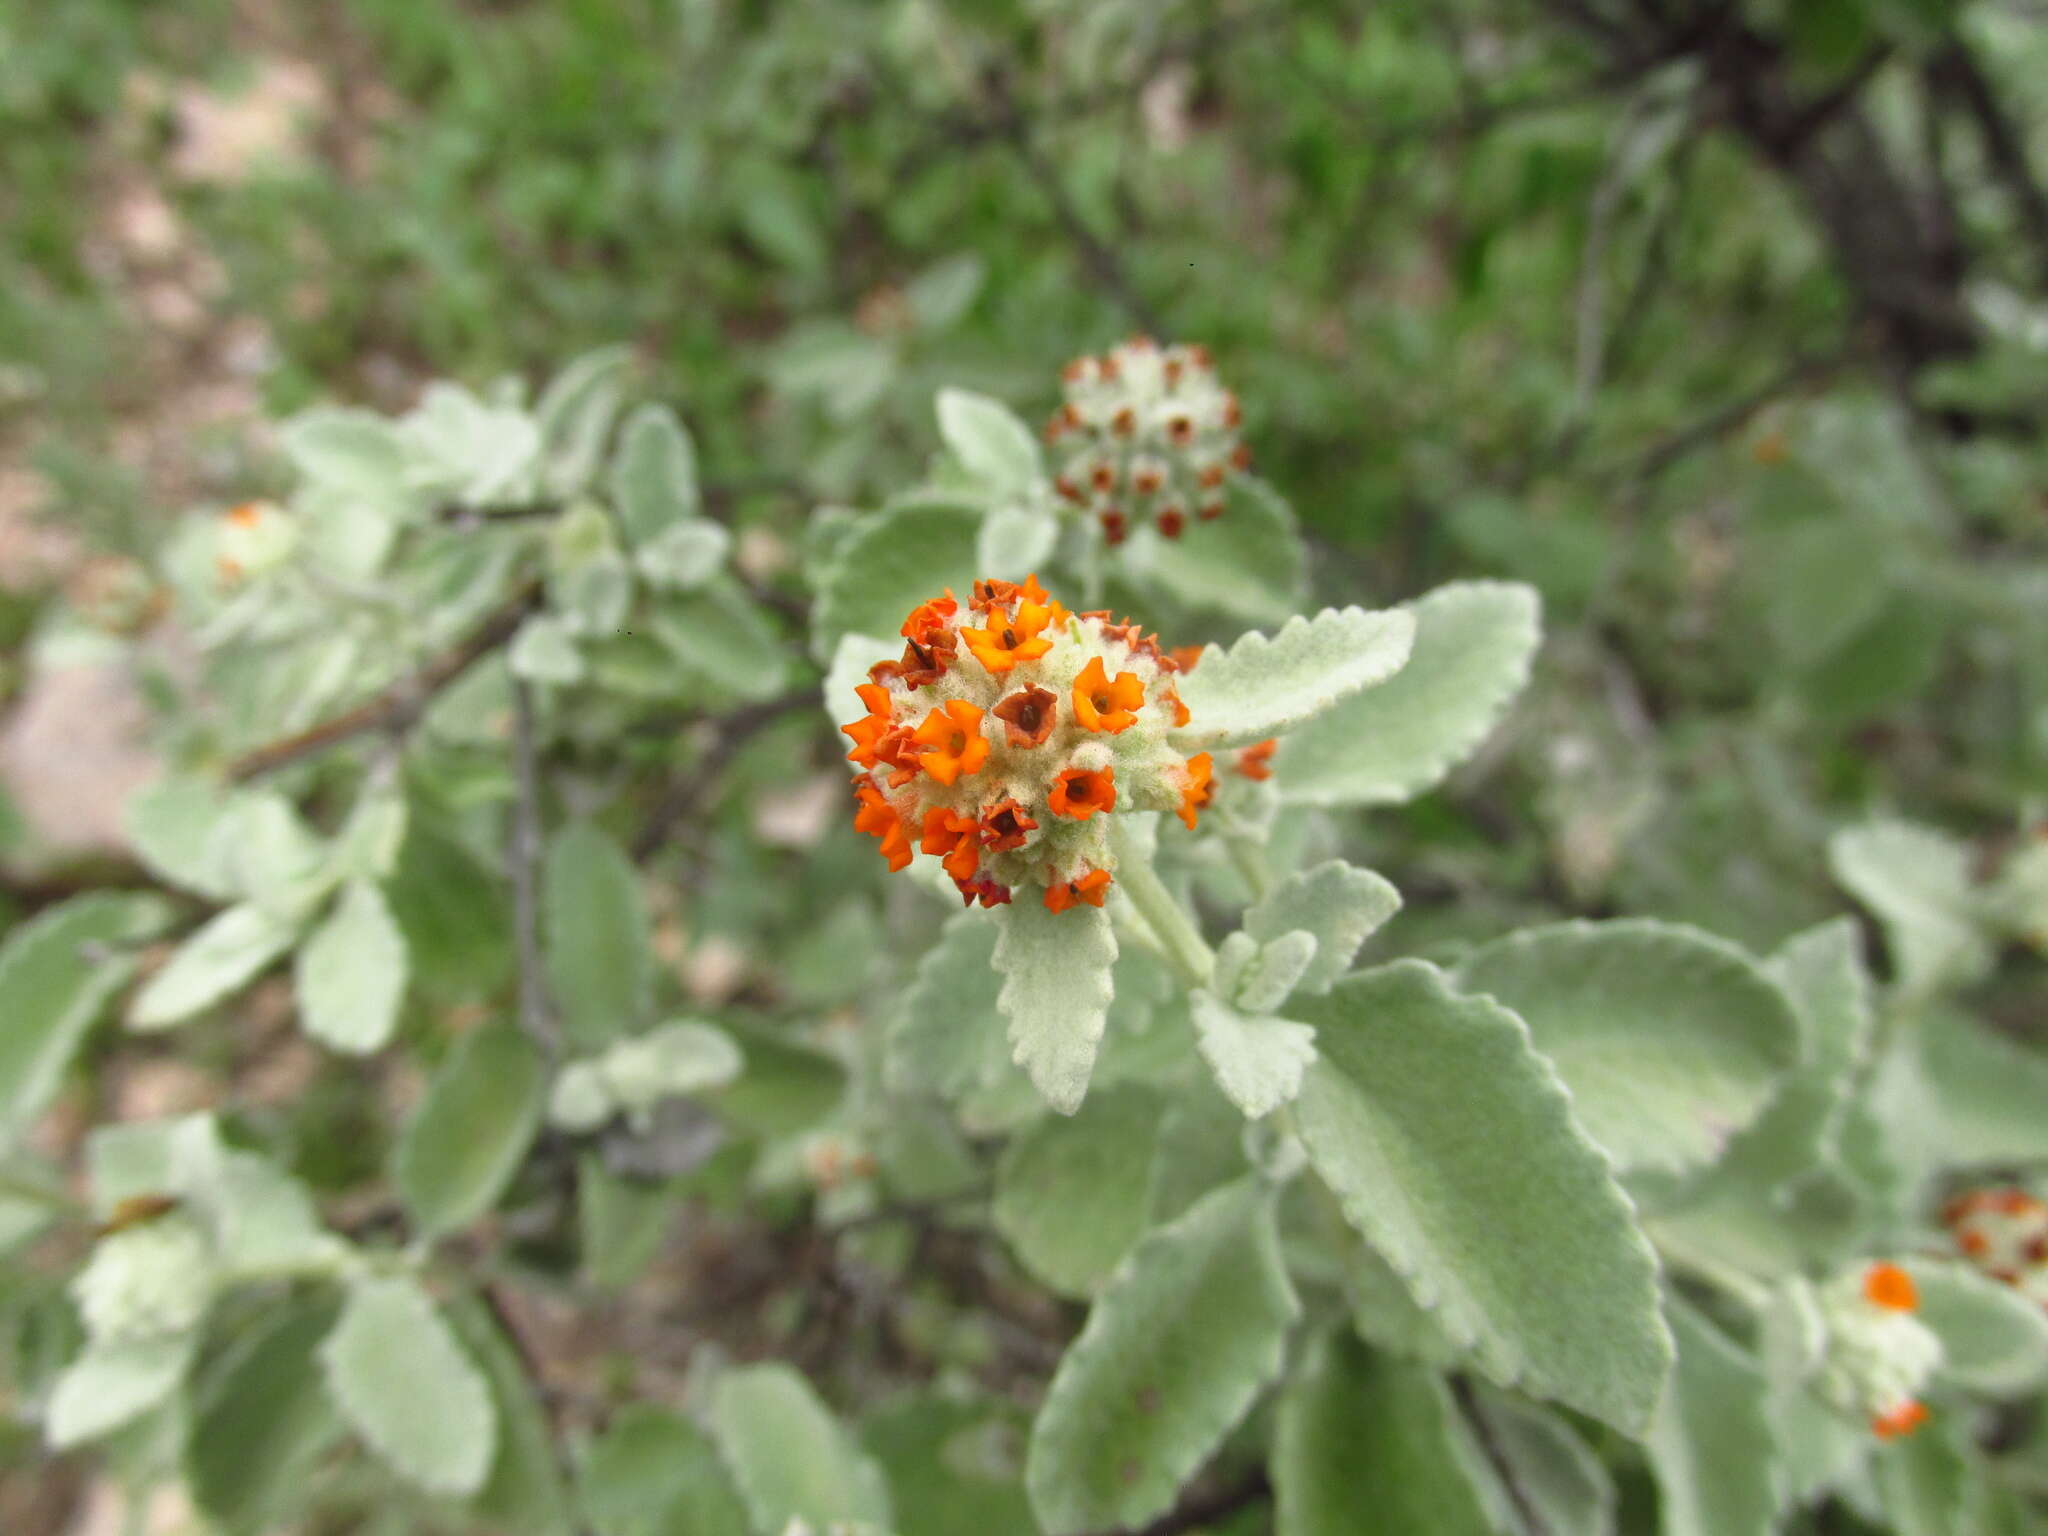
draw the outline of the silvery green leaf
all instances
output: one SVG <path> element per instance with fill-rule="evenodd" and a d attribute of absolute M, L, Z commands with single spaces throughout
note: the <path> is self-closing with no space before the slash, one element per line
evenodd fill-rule
<path fill-rule="evenodd" d="M 1673 1299 L 1668 1309 L 1678 1348 L 1677 1365 L 1647 1432 L 1646 1443 L 1661 1495 L 1662 1529 L 1669 1536 L 1769 1536 L 1776 1530 L 1779 1507 L 1775 1472 L 1780 1450 L 1767 1413 L 1767 1381 L 1756 1361 L 1724 1338 L 1715 1327 L 1684 1302 Z"/>
<path fill-rule="evenodd" d="M 738 1077 L 744 1062 L 739 1048 L 725 1031 L 700 1021 L 672 1020 L 646 1033 L 616 1042 L 598 1059 L 611 1102 L 625 1111 L 644 1113 L 666 1098 L 688 1095 L 726 1086 Z"/>
<path fill-rule="evenodd" d="M 945 330 L 963 316 L 981 290 L 986 276 L 986 262 L 976 253 L 964 252 L 937 261 L 921 270 L 904 285 L 903 296 L 920 328 L 929 331 Z"/>
<path fill-rule="evenodd" d="M 441 1067 L 417 1111 L 405 1127 L 396 1150 L 393 1176 L 417 1227 L 425 1234 L 438 1235 L 469 1225 L 493 1206 L 524 1158 L 539 1123 L 543 1088 L 543 1070 L 533 1046 L 511 1026 L 491 1025 L 463 1037 Z"/>
<path fill-rule="evenodd" d="M 571 821 L 552 836 L 544 858 L 542 885 L 543 934 L 549 981 L 571 1044 L 583 1049 L 598 1049 L 635 1028 L 648 1010 L 653 976 L 650 924 L 638 876 L 625 852 L 611 836 L 589 821 Z"/>
<path fill-rule="evenodd" d="M 693 680 L 714 694 L 745 700 L 769 699 L 784 688 L 788 670 L 786 646 L 764 608 L 727 574 L 721 573 L 691 592 L 666 594 L 649 605 L 649 624 L 658 641 Z"/>
<path fill-rule="evenodd" d="M 1335 860 L 1287 876 L 1244 914 L 1244 931 L 1261 942 L 1270 941 L 1291 930 L 1307 930 L 1318 941 L 1312 960 L 1296 984 L 1299 990 L 1312 993 L 1326 992 L 1348 969 L 1362 942 L 1401 908 L 1401 896 L 1392 884 L 1376 873 Z"/>
<path fill-rule="evenodd" d="M 1275 785 L 1286 800 L 1317 805 L 1362 805 L 1404 802 L 1433 787 L 1478 747 L 1525 684 L 1540 640 L 1540 604 L 1534 589 L 1513 583 L 1467 582 L 1443 586 L 1407 606 L 1416 622 L 1413 652 L 1405 666 L 1383 685 L 1357 694 L 1291 735 L 1275 760 Z"/>
<path fill-rule="evenodd" d="M 1441 1368 L 1455 1367 L 1463 1361 L 1467 1352 L 1445 1334 L 1434 1315 L 1417 1304 L 1403 1278 L 1354 1233 L 1343 1250 L 1342 1273 L 1353 1331 L 1373 1347 Z"/>
<path fill-rule="evenodd" d="M 1907 1262 L 1919 1296 L 1918 1318 L 1941 1339 L 1943 1350 L 1941 1376 L 1974 1391 L 2010 1398 L 2032 1391 L 2048 1378 L 2048 1309 L 2014 1287 L 1994 1280 L 1962 1264 L 1919 1259 Z"/>
<path fill-rule="evenodd" d="M 187 1333 L 92 1343 L 59 1375 L 46 1408 L 44 1430 L 52 1450 L 65 1450 L 125 1425 L 167 1398 L 179 1386 L 196 1352 L 197 1334 Z"/>
<path fill-rule="evenodd" d="M 1313 1166 L 1337 1194 L 1349 1220 L 1404 1278 L 1417 1301 L 1498 1381 L 1559 1400 L 1632 1433 L 1649 1417 L 1668 1370 L 1672 1348 L 1659 1313 L 1655 1260 L 1603 1155 L 1573 1120 L 1569 1096 L 1517 1017 L 1488 998 L 1457 995 L 1432 965 L 1408 960 L 1344 978 L 1324 997 L 1295 999 L 1293 1007 L 1317 1032 L 1318 1060 L 1308 1068 L 1293 1114 Z"/>
<path fill-rule="evenodd" d="M 1647 920 L 1567 923 L 1523 930 L 1484 946 L 1466 958 L 1456 973 L 1461 990 L 1488 993 L 1516 1011 L 1571 1090 L 1578 1120 L 1623 1170 L 1693 1168 L 1716 1158 L 1731 1135 L 1753 1122 L 1802 1055 L 1802 1024 L 1785 992 L 1736 946 L 1699 930 Z"/>
<path fill-rule="evenodd" d="M 1216 948 L 1211 977 L 1211 990 L 1220 997 L 1234 997 L 1247 967 L 1259 952 L 1259 943 L 1247 932 L 1240 930 L 1230 933 Z"/>
<path fill-rule="evenodd" d="M 624 1405 L 590 1445 L 578 1475 L 579 1502 L 584 1516 L 600 1536 L 752 1536 L 748 1517 L 709 1437 L 694 1422 L 678 1414 L 642 1402 Z"/>
<path fill-rule="evenodd" d="M 572 362 L 546 386 L 533 413 L 541 436 L 541 483 L 543 491 L 559 498 L 584 491 L 596 473 L 607 437 L 620 406 L 631 361 L 631 349 L 623 345 L 595 350 Z"/>
<path fill-rule="evenodd" d="M 1422 1366 L 1374 1353 L 1339 1331 L 1320 1337 L 1282 1395 L 1270 1466 L 1276 1501 L 1275 1536 L 1350 1536 L 1369 1529 L 1376 1536 L 1493 1536 L 1499 1529 L 1482 1490 L 1489 1475 L 1441 1375 Z"/>
<path fill-rule="evenodd" d="M 235 800 L 219 785 L 194 779 L 167 779 L 150 784 L 129 798 L 124 809 L 123 828 L 137 857 L 149 873 L 168 884 L 223 903 L 239 893 L 231 860 L 232 839 L 219 836 L 222 823 L 235 814 Z"/>
<path fill-rule="evenodd" d="M 1069 1296 L 1091 1296 L 1144 1231 L 1151 1208 L 1155 1145 L 1164 1105 L 1154 1094 L 1132 1086 L 1095 1092 L 1072 1118 L 1043 1117 L 1010 1140 L 997 1166 L 991 1214 L 996 1227 L 1027 1270 L 1052 1289 Z"/>
<path fill-rule="evenodd" d="M 411 491 L 481 509 L 517 499 L 531 481 L 542 439 L 534 421 L 521 409 L 490 406 L 462 387 L 442 381 L 428 385 L 419 404 L 397 428 L 406 453 L 406 484 Z"/>
<path fill-rule="evenodd" d="M 1967 846 L 1933 829 L 1888 820 L 1845 830 L 1829 840 L 1829 860 L 1838 881 L 1881 920 L 1896 979 L 1909 994 L 1920 995 L 1943 985 L 1970 982 L 1988 970 L 1992 956 L 1979 911 Z"/>
<path fill-rule="evenodd" d="M 650 537 L 635 549 L 634 562 L 641 575 L 653 586 L 676 591 L 691 591 L 705 584 L 724 566 L 732 545 L 731 535 L 722 524 L 706 521 L 694 521 L 676 525 Z"/>
<path fill-rule="evenodd" d="M 1299 608 L 1305 589 L 1305 553 L 1293 514 L 1281 497 L 1264 481 L 1237 475 L 1228 482 L 1226 511 L 1218 521 L 1198 522 L 1177 539 L 1151 537 L 1124 547 L 1142 551 L 1146 572 L 1153 586 L 1179 604 L 1227 615 L 1246 624 L 1279 624 Z"/>
<path fill-rule="evenodd" d="M 1318 936 L 1304 929 L 1292 929 L 1266 940 L 1245 963 L 1230 994 L 1234 1005 L 1248 1013 L 1262 1014 L 1276 1011 L 1294 991 L 1317 958 Z"/>
<path fill-rule="evenodd" d="M 755 1532 L 782 1532 L 798 1522 L 822 1529 L 843 1522 L 866 1523 L 886 1532 L 892 1522 L 888 1489 L 879 1467 L 861 1452 L 852 1435 L 834 1416 L 803 1377 L 787 1365 L 773 1362 L 730 1369 L 719 1376 L 710 1393 L 710 1427 L 721 1457 L 751 1515 Z"/>
<path fill-rule="evenodd" d="M 186 1171 L 178 1182 L 189 1201 L 206 1216 L 213 1232 L 216 1255 L 223 1274 L 232 1280 L 261 1280 L 329 1266 L 339 1260 L 345 1245 L 323 1228 L 310 1194 L 302 1184 L 261 1154 L 236 1150 L 222 1143 L 209 1120 L 204 1135 L 192 1135 L 187 1142 Z"/>
<path fill-rule="evenodd" d="M 886 1080 L 896 1092 L 930 1091 L 950 1101 L 1014 1072 L 1002 1016 L 989 983 L 998 927 L 977 912 L 956 912 L 919 960 L 915 977 L 890 1021 L 885 1047 Z"/>
<path fill-rule="evenodd" d="M 381 1049 L 394 1031 L 406 985 L 408 958 L 404 939 L 376 884 L 359 878 L 346 885 L 331 911 L 296 954 L 295 992 L 305 1030 L 337 1051 L 361 1055 Z"/>
<path fill-rule="evenodd" d="M 1206 991 L 1195 991 L 1190 998 L 1198 1048 L 1225 1094 L 1248 1117 L 1256 1119 L 1293 1100 L 1300 1090 L 1303 1074 L 1315 1057 L 1315 1030 L 1307 1025 L 1226 1004 Z"/>
<path fill-rule="evenodd" d="M 547 1116 L 549 1123 L 563 1130 L 579 1134 L 595 1130 L 618 1112 L 620 1106 L 615 1102 L 600 1059 L 595 1058 L 566 1064 L 556 1076 L 548 1098 Z"/>
<path fill-rule="evenodd" d="M 285 422 L 280 432 L 280 445 L 297 470 L 314 484 L 340 489 L 373 501 L 398 499 L 403 495 L 406 453 L 396 425 L 368 411 L 322 408 L 304 412 Z"/>
<path fill-rule="evenodd" d="M 430 1492 L 467 1498 L 484 1486 L 498 1435 L 495 1410 L 485 1380 L 416 1280 L 395 1274 L 362 1278 L 351 1285 L 340 1321 L 321 1347 L 320 1358 L 329 1390 L 346 1419 L 376 1453 L 398 1473 Z"/>
<path fill-rule="evenodd" d="M 1019 581 L 1036 572 L 1051 556 L 1059 534 L 1059 520 L 1050 510 L 1023 504 L 1007 503 L 994 507 L 983 521 L 977 537 L 976 566 L 985 577 Z"/>
<path fill-rule="evenodd" d="M 1606 1465 L 1559 1413 L 1481 1385 L 1475 1386 L 1471 1403 L 1521 1496 L 1542 1521 L 1544 1530 L 1572 1536 L 1614 1536 L 1618 1493 Z M 1514 1519 L 1514 1503 L 1504 1488 L 1496 1487 L 1494 1503 L 1498 1525 Z M 1497 1480 L 1490 1470 L 1483 1483 L 1492 1488 Z"/>
<path fill-rule="evenodd" d="M 577 564 L 550 581 L 550 597 L 570 632 L 580 637 L 603 638 L 617 634 L 626 621 L 631 605 L 633 590 L 632 570 L 626 558 L 615 550 L 608 550 Z"/>
<path fill-rule="evenodd" d="M 1172 735 L 1173 744 L 1185 751 L 1246 745 L 1295 729 L 1345 698 L 1394 676 L 1408 659 L 1415 619 L 1403 610 L 1368 611 L 1353 607 L 1290 619 L 1271 637 L 1253 631 L 1227 649 L 1211 644 L 1192 672 L 1180 680 L 1180 694 L 1192 718 Z"/>
<path fill-rule="evenodd" d="M 1213 1191 L 1172 1222 L 1149 1232 L 1118 1266 L 1092 1306 L 1087 1322 L 1060 1362 L 1033 1427 L 1024 1476 L 1034 1511 L 1050 1536 L 1107 1528 L 1137 1528 L 1173 1504 L 1178 1492 L 1281 1370 L 1288 1332 L 1300 1312 L 1280 1253 L 1273 1188 L 1247 1178 Z"/>
<path fill-rule="evenodd" d="M 333 859 L 342 878 L 382 881 L 396 873 L 410 817 L 404 794 L 394 784 L 373 782 L 365 787 L 335 840 Z"/>
<path fill-rule="evenodd" d="M 543 613 L 531 616 L 522 623 L 508 651 L 507 661 L 513 675 L 531 682 L 572 685 L 583 678 L 586 666 L 569 624 L 556 615 Z"/>
<path fill-rule="evenodd" d="M 327 842 L 312 831 L 284 796 L 263 790 L 237 797 L 232 814 L 217 827 L 214 838 L 225 843 L 225 856 L 241 895 L 283 919 L 302 920 L 330 893 L 341 878 Z"/>
<path fill-rule="evenodd" d="M 941 438 L 958 460 L 996 498 L 1009 498 L 1025 491 L 1043 474 L 1038 439 L 1007 407 L 989 397 L 956 388 L 945 388 L 938 392 L 936 408 Z"/>
<path fill-rule="evenodd" d="M 635 410 L 624 425 L 612 463 L 609 482 L 612 501 L 627 536 L 637 548 L 652 544 L 681 525 L 698 518 L 701 506 L 695 449 L 687 430 L 667 406 L 647 403 Z"/>
<path fill-rule="evenodd" d="M 1899 1073 L 1911 1080 L 1912 1097 L 1899 1107 L 1917 1111 L 1912 1125 L 1890 1127 L 1901 1140 L 1908 1130 L 1916 1137 L 1931 1138 L 1935 1164 L 1998 1165 L 2048 1160 L 2048 1116 L 2041 1112 L 2048 1099 L 2048 1059 L 1966 1016 L 1946 1013 L 1928 1020 L 1912 1045 L 1901 1044 Z"/>
<path fill-rule="evenodd" d="M 0 1147 L 10 1146 L 29 1127 L 55 1094 L 87 1034 L 137 968 L 133 945 L 162 929 L 170 911 L 156 897 L 96 894 L 72 898 L 11 930 L 0 948 L 0 1039 Z"/>
<path fill-rule="evenodd" d="M 814 646 L 821 659 L 848 633 L 895 636 L 912 609 L 948 588 L 965 595 L 979 574 L 975 566 L 981 513 L 961 504 L 915 503 L 868 515 L 847 533 L 821 571 L 813 620 Z M 870 663 L 900 654 L 901 644 L 892 641 L 869 659 Z"/>
<path fill-rule="evenodd" d="M 300 924 L 251 903 L 224 909 L 178 947 L 163 968 L 149 978 L 131 1001 L 125 1018 L 129 1028 L 141 1031 L 163 1029 L 186 1021 L 240 989 L 292 946 L 300 931 Z"/>
<path fill-rule="evenodd" d="M 1119 948 L 1106 910 L 1083 904 L 1052 914 L 1039 900 L 1027 899 L 996 908 L 992 914 L 1000 927 L 991 963 L 1004 978 L 997 1001 L 1008 1021 L 1014 1061 L 1024 1068 L 1047 1101 L 1062 1114 L 1074 1114 L 1085 1094 L 1113 995 L 1111 973 Z"/>

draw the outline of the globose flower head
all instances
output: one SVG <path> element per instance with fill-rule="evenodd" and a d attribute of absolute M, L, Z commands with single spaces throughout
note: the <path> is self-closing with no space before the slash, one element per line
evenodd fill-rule
<path fill-rule="evenodd" d="M 1895 1263 L 1877 1262 L 1840 1274 L 1819 1287 L 1816 1299 L 1824 1333 L 1823 1352 L 1814 1383 L 1821 1396 L 1840 1410 L 1865 1420 L 1879 1438 L 1895 1438 L 1915 1431 L 1929 1416 L 1919 1394 L 1943 1358 L 1940 1339 L 1917 1318 L 1918 1296 L 1913 1278 Z"/>
<path fill-rule="evenodd" d="M 869 713 L 841 727 L 852 741 L 858 829 L 876 837 L 892 870 L 909 865 L 914 847 L 939 858 L 966 902 L 994 906 L 1017 899 L 1038 900 L 1056 914 L 1078 904 L 1102 906 L 1114 875 L 1109 818 L 1135 810 L 1175 812 L 1191 829 L 1210 794 L 1213 763 L 1207 752 L 1184 756 L 1169 744 L 1168 733 L 1189 720 L 1175 684 L 1182 664 L 1136 627 L 1099 612 L 1072 614 L 1031 579 L 1022 584 L 979 580 L 964 603 L 948 591 L 914 610 L 903 625 L 904 655 L 877 663 L 858 692 Z"/>
<path fill-rule="evenodd" d="M 1121 543 L 1134 527 L 1149 523 L 1167 538 L 1179 537 L 1191 519 L 1210 520 L 1222 515 L 1228 478 L 1250 468 L 1249 451 L 1237 435 L 1242 416 L 1236 397 L 1219 383 L 1206 348 L 1196 345 L 1160 346 L 1142 335 L 1097 356 L 1081 356 L 1063 372 L 1064 401 L 1044 428 L 1048 446 L 1063 454 L 1053 480 L 1058 494 L 1098 520 L 1109 543 Z"/>
<path fill-rule="evenodd" d="M 2048 1308 L 2048 1203 L 2017 1186 L 1969 1190 L 1950 1202 L 1942 1214 L 1961 1252 L 1986 1275 L 2014 1287 L 2040 1305 Z"/>

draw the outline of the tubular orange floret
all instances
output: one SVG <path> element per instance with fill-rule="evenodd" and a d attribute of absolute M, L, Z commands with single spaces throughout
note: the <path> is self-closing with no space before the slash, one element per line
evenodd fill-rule
<path fill-rule="evenodd" d="M 1113 680 L 1107 675 L 1102 658 L 1097 656 L 1090 658 L 1077 679 L 1071 694 L 1076 718 L 1085 731 L 1118 734 L 1136 723 L 1138 710 L 1144 706 L 1146 691 L 1143 683 L 1133 672 L 1119 672 Z"/>
<path fill-rule="evenodd" d="M 993 709 L 992 714 L 1005 725 L 1008 744 L 1013 747 L 1030 748 L 1044 745 L 1057 722 L 1057 696 L 1049 689 L 1032 685 L 1004 697 Z"/>
<path fill-rule="evenodd" d="M 856 794 L 860 804 L 853 822 L 857 831 L 877 837 L 880 841 L 880 851 L 892 872 L 905 868 L 911 861 L 911 851 L 907 833 L 899 815 L 870 775 L 864 774 L 855 780 Z"/>
<path fill-rule="evenodd" d="M 920 848 L 924 853 L 943 856 L 943 867 L 956 882 L 970 880 L 976 873 L 979 863 L 980 824 L 979 820 L 942 807 L 934 807 L 926 812 Z"/>
<path fill-rule="evenodd" d="M 1181 801 L 1175 813 L 1190 830 L 1196 829 L 1199 810 L 1208 804 L 1213 794 L 1213 759 L 1210 753 L 1202 752 L 1188 759 L 1184 765 Z"/>
<path fill-rule="evenodd" d="M 959 633 L 971 652 L 991 674 L 1007 674 L 1020 663 L 1040 659 L 1051 650 L 1053 641 L 1043 633 L 1052 620 L 1050 606 L 1019 597 L 1014 615 L 1006 618 L 991 609 L 985 628 L 976 629 L 962 628 Z"/>
<path fill-rule="evenodd" d="M 912 736 L 921 747 L 919 765 L 941 784 L 951 786 L 958 778 L 979 772 L 987 760 L 990 748 L 980 729 L 984 711 L 967 701 L 955 699 L 929 712 Z"/>
<path fill-rule="evenodd" d="M 962 895 L 963 906 L 971 906 L 978 900 L 984 909 L 1011 903 L 1013 890 L 983 873 L 970 879 L 955 879 L 955 885 Z"/>
<path fill-rule="evenodd" d="M 1098 908 L 1103 907 L 1112 878 L 1109 870 L 1091 869 L 1074 880 L 1060 881 L 1048 874 L 1049 880 L 1044 897 L 1044 906 L 1057 915 L 1080 902 Z"/>
<path fill-rule="evenodd" d="M 1171 707 L 1174 715 L 1173 725 L 1177 728 L 1187 725 L 1193 716 L 1181 698 L 1177 688 L 1170 684 L 1164 689 L 1164 698 Z"/>
<path fill-rule="evenodd" d="M 1871 1422 L 1872 1431 L 1880 1439 L 1895 1439 L 1911 1434 L 1927 1421 L 1930 1413 L 1925 1404 L 1917 1400 L 1909 1399 L 1882 1413 L 1874 1416 Z"/>
<path fill-rule="evenodd" d="M 1911 1276 L 1898 1265 L 1887 1262 L 1879 1262 L 1871 1265 L 1864 1274 L 1863 1294 L 1872 1304 L 1890 1310 L 1908 1312 L 1916 1310 L 1918 1303 L 1917 1289 Z"/>
<path fill-rule="evenodd" d="M 1271 760 L 1278 744 L 1276 739 L 1270 738 L 1239 750 L 1236 762 L 1237 772 L 1244 777 L 1257 781 L 1269 780 L 1272 776 Z"/>
<path fill-rule="evenodd" d="M 993 852 L 1006 851 L 1024 846 L 1028 833 L 1039 825 L 1016 798 L 1007 798 L 985 809 L 979 822 L 983 847 Z"/>
<path fill-rule="evenodd" d="M 1113 811 L 1117 797 L 1113 768 L 1089 769 L 1075 766 L 1060 773 L 1051 786 L 1048 802 L 1053 814 L 1084 821 L 1098 813 Z"/>

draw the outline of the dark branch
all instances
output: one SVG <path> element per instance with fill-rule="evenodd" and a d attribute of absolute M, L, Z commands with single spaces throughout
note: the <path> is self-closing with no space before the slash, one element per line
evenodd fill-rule
<path fill-rule="evenodd" d="M 1522 1485 L 1515 1466 L 1507 1456 L 1468 1379 L 1455 1374 L 1448 1378 L 1455 1401 L 1481 1451 L 1512 1506 L 1523 1536 L 1551 1536 L 1549 1525 L 1536 1508 L 1526 1489 Z"/>
<path fill-rule="evenodd" d="M 1936 84 L 1960 103 L 1974 121 L 1989 164 L 2003 186 L 2035 248 L 2042 283 L 2048 284 L 2048 195 L 2031 162 L 2024 133 L 2006 111 L 1991 82 L 1964 41 L 1957 36 L 1929 62 L 1929 74 Z"/>
<path fill-rule="evenodd" d="M 1222 1522 L 1243 1509 L 1270 1497 L 1272 1489 L 1268 1477 L 1263 1468 L 1255 1468 L 1237 1481 L 1205 1494 L 1186 1500 L 1156 1520 L 1134 1532 L 1130 1536 L 1177 1536 Z"/>
<path fill-rule="evenodd" d="M 519 1024 L 548 1063 L 553 1064 L 561 1055 L 562 1041 L 545 980 L 539 930 L 539 871 L 542 843 L 539 771 L 531 684 L 520 678 L 512 679 L 513 716 L 513 761 L 516 792 L 509 835 L 509 860 L 514 900 L 514 942 L 517 971 Z"/>

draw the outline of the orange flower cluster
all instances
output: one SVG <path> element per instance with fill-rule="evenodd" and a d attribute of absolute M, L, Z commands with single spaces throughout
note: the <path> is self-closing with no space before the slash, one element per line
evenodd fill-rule
<path fill-rule="evenodd" d="M 1097 519 L 1109 543 L 1120 544 L 1134 527 L 1149 521 L 1164 537 L 1178 538 L 1192 516 L 1206 521 L 1222 515 L 1226 480 L 1250 467 L 1249 451 L 1237 436 L 1242 417 L 1236 397 L 1219 384 L 1207 349 L 1198 345 L 1161 346 L 1141 335 L 1099 357 L 1085 356 L 1070 363 L 1063 373 L 1064 401 L 1045 426 L 1045 439 L 1052 446 L 1072 445 L 1053 482 L 1059 494 Z"/>
<path fill-rule="evenodd" d="M 1988 1276 L 2016 1288 L 2043 1307 L 2048 1309 L 2048 1203 L 2017 1186 L 1971 1190 L 1950 1201 L 1941 1214 L 1960 1251 Z"/>
<path fill-rule="evenodd" d="M 843 726 L 857 768 L 855 828 L 875 837 L 892 871 L 911 864 L 914 849 L 938 858 L 965 902 L 993 906 L 1009 902 L 1020 885 L 1040 886 L 1045 907 L 1103 906 L 1115 869 L 1106 824 L 1118 810 L 1173 810 L 1191 829 L 1210 794 L 1214 765 L 1207 752 L 1184 758 L 1168 742 L 1168 733 L 1189 720 L 1175 685 L 1183 663 L 1133 624 L 1115 622 L 1107 612 L 1074 614 L 1049 596 L 1032 577 L 1025 582 L 979 581 L 964 606 L 950 591 L 914 609 L 901 627 L 903 656 L 876 663 L 857 692 L 867 714 Z"/>

